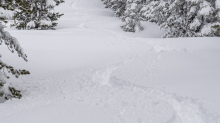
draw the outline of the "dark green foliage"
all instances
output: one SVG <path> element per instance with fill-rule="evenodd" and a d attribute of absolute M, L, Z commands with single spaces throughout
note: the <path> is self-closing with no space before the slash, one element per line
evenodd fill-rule
<path fill-rule="evenodd" d="M 10 73 L 16 77 L 17 78 L 21 75 L 25 75 L 30 74 L 30 72 L 25 70 L 22 70 L 18 69 L 20 70 L 14 69 L 14 67 L 6 65 L 6 64 L 1 61 L 0 62 L 0 70 L 5 69 L 9 72 L 7 73 Z M 6 77 L 9 78 L 9 76 Z"/>
<path fill-rule="evenodd" d="M 215 25 L 211 27 L 216 30 L 214 32 L 215 35 L 220 37 L 220 23 L 219 25 Z"/>
<path fill-rule="evenodd" d="M 20 99 L 22 96 L 20 93 L 22 92 L 19 90 L 17 90 L 13 87 L 9 87 L 9 89 L 12 95 L 9 95 L 9 97 L 7 96 L 4 98 L 7 100 L 11 98 L 16 98 Z"/>

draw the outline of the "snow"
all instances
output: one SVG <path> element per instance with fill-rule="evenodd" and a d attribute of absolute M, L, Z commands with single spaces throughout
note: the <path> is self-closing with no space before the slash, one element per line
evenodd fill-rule
<path fill-rule="evenodd" d="M 214 10 L 211 6 L 210 3 L 206 2 L 208 1 L 202 1 L 204 2 L 200 4 L 200 8 L 201 8 L 203 9 L 199 10 L 198 14 L 201 15 L 206 15 L 207 16 L 211 14 L 211 12 L 212 14 Z"/>
<path fill-rule="evenodd" d="M 57 3 L 53 0 L 48 0 L 46 1 L 47 5 L 55 6 L 56 4 Z"/>
<path fill-rule="evenodd" d="M 203 34 L 207 34 L 211 33 L 212 29 L 211 30 L 212 24 L 207 24 L 209 25 L 206 25 L 202 28 L 201 33 Z"/>
<path fill-rule="evenodd" d="M 157 26 L 150 23 L 143 23 L 145 30 L 139 33 L 135 33 L 123 32 L 120 26 L 124 24 L 117 19 L 112 11 L 105 9 L 101 0 L 67 0 L 55 10 L 64 14 L 58 22 L 57 30 L 17 30 L 13 28 L 7 28 L 11 35 L 17 38 L 28 57 L 28 62 L 26 63 L 15 54 L 11 54 L 5 45 L 1 45 L 0 51 L 3 57 L 2 60 L 9 64 L 18 68 L 24 68 L 30 71 L 32 75 L 23 76 L 18 79 L 12 77 L 8 81 L 17 88 L 21 90 L 23 95 L 22 99 L 13 99 L 0 104 L 0 123 L 62 123 L 60 122 L 69 123 L 133 123 L 219 123 L 220 99 L 219 95 L 220 79 L 220 45 L 219 38 L 184 38 L 162 39 L 159 37 L 163 34 L 164 30 L 160 30 Z"/>
<path fill-rule="evenodd" d="M 12 19 L 12 17 L 14 14 L 15 13 L 9 10 L 5 10 L 2 8 L 0 8 L 0 17 L 5 17 L 7 19 Z"/>
<path fill-rule="evenodd" d="M 192 7 L 191 6 L 190 12 L 187 14 L 195 13 L 196 11 L 196 6 Z"/>
<path fill-rule="evenodd" d="M 27 27 L 35 27 L 35 22 L 33 21 L 29 21 L 31 22 L 27 23 Z"/>
<path fill-rule="evenodd" d="M 218 23 L 208 24 L 206 25 L 202 28 L 201 33 L 201 34 L 206 35 L 210 33 L 215 29 L 211 28 L 216 25 L 220 25 L 220 23 L 216 22 Z"/>
<path fill-rule="evenodd" d="M 131 10 L 135 10 L 137 8 L 137 4 L 136 3 L 132 3 L 130 8 Z"/>
<path fill-rule="evenodd" d="M 216 3 L 216 8 L 220 8 L 220 0 L 216 0 L 215 5 Z"/>
<path fill-rule="evenodd" d="M 46 25 L 51 26 L 52 24 L 52 22 L 47 20 L 41 20 L 40 23 L 42 25 Z"/>
<path fill-rule="evenodd" d="M 195 29 L 202 24 L 200 23 L 199 19 L 196 18 L 192 21 L 194 22 L 190 24 L 190 28 L 193 29 Z"/>

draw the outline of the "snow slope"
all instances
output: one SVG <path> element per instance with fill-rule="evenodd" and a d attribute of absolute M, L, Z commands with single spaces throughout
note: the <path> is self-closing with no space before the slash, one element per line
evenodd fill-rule
<path fill-rule="evenodd" d="M 57 30 L 49 30 L 45 31 L 35 30 L 23 30 L 7 29 L 13 36 L 17 37 L 28 56 L 28 62 L 26 63 L 15 54 L 11 54 L 3 44 L 0 49 L 4 61 L 14 66 L 30 70 L 31 76 L 24 76 L 19 79 L 11 78 L 9 81 L 17 88 L 22 90 L 23 98 L 19 100 L 15 99 L 0 104 L 0 123 L 66 123 L 220 123 L 219 110 L 220 112 L 220 88 L 220 75 L 220 45 L 219 38 L 193 38 L 161 39 L 159 38 L 163 31 L 156 26 L 149 23 L 144 23 L 145 29 L 142 33 L 125 33 L 120 28 L 121 22 L 115 17 L 113 17 L 113 12 L 104 8 L 101 0 L 66 0 L 64 4 L 60 5 L 56 10 L 65 14 L 58 22 Z"/>

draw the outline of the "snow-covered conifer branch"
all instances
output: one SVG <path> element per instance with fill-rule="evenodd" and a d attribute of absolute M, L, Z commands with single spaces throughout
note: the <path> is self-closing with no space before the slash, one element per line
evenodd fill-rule
<path fill-rule="evenodd" d="M 15 69 L 12 66 L 8 65 L 0 59 L 0 94 L 0 98 L 2 98 L 6 100 L 13 98 L 21 98 L 22 96 L 19 90 L 17 90 L 8 83 L 6 82 L 5 78 L 9 78 L 9 76 L 7 76 L 6 72 L 10 73 L 16 77 L 17 78 L 21 75 L 31 74 L 30 73 L 30 72 L 25 70 Z M 1 18 L 0 21 L 0 45 L 5 44 L 12 53 L 16 52 L 18 55 L 18 56 L 22 58 L 26 61 L 29 61 L 27 60 L 27 56 L 24 52 L 23 49 L 20 45 L 18 41 L 15 37 L 11 36 L 10 33 L 4 30 L 5 26 L 1 23 L 5 21 L 5 18 Z M 5 2 L 6 1 L 0 1 L 0 5 L 1 9 L 8 10 L 13 10 L 10 5 L 11 5 L 13 1 L 9 1 Z M 0 58 L 2 57 L 1 53 L 0 55 Z"/>

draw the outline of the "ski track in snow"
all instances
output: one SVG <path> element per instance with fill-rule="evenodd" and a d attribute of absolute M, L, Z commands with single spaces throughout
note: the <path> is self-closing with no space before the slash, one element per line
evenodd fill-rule
<path fill-rule="evenodd" d="M 190 49 L 183 47 L 178 47 L 174 45 L 157 43 L 150 39 L 146 42 L 144 38 L 134 38 L 121 35 L 111 29 L 95 28 L 91 25 L 99 23 L 101 24 L 105 22 L 97 20 L 86 20 L 89 18 L 94 18 L 98 15 L 87 14 L 86 8 L 93 10 L 97 10 L 91 6 L 102 3 L 97 0 L 93 3 L 87 0 L 74 0 L 72 1 L 66 1 L 66 6 L 71 12 L 65 14 L 61 21 L 71 21 L 73 28 L 63 28 L 64 33 L 76 33 L 80 35 L 87 34 L 99 36 L 109 35 L 104 43 L 108 43 L 103 49 L 103 50 L 108 47 L 113 47 L 120 50 L 120 53 L 115 53 L 112 57 L 118 60 L 106 60 L 102 63 L 97 63 L 91 66 L 89 64 L 82 67 L 66 70 L 62 73 L 48 77 L 35 77 L 29 76 L 25 77 L 21 77 L 21 81 L 16 84 L 17 87 L 22 89 L 23 97 L 21 100 L 13 99 L 2 104 L 0 104 L 0 123 L 47 123 L 51 122 L 58 123 L 62 122 L 67 123 L 94 123 L 167 123 L 220 123 L 219 114 L 208 111 L 203 105 L 202 99 L 185 95 L 177 94 L 166 88 L 154 86 L 147 86 L 137 82 L 139 79 L 145 76 L 156 77 L 155 73 L 159 71 L 166 72 L 163 68 L 159 69 L 156 67 L 161 58 L 165 52 L 174 51 L 174 53 L 187 53 Z M 140 64 L 138 71 L 134 74 L 129 72 L 136 69 L 130 69 L 132 65 Z M 141 42 L 145 48 L 144 50 L 137 48 L 140 46 L 135 46 L 135 41 Z M 125 77 L 129 77 L 132 79 L 123 79 L 122 73 Z M 121 47 L 123 42 L 127 42 L 125 46 Z M 81 22 L 82 18 L 86 18 L 85 22 Z M 164 66 L 167 66 L 164 61 Z"/>

